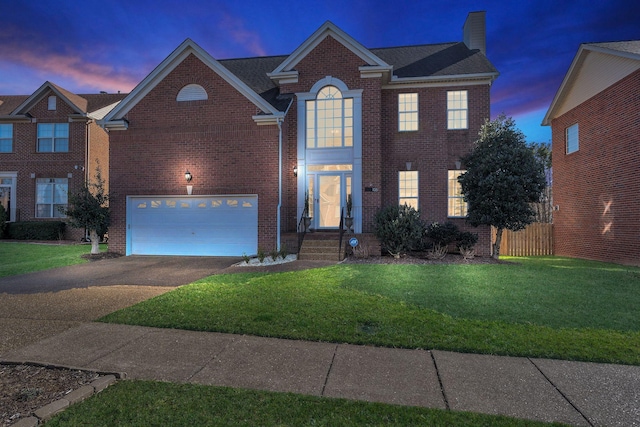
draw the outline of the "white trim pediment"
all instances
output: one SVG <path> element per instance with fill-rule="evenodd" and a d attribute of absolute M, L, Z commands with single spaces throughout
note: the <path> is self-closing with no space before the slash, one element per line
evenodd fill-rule
<path fill-rule="evenodd" d="M 9 114 L 13 116 L 23 116 L 29 112 L 33 106 L 39 102 L 44 98 L 46 93 L 50 90 L 73 110 L 77 114 L 86 115 L 86 111 L 84 111 L 82 107 L 71 101 L 65 92 L 65 90 L 48 81 L 46 81 L 30 96 L 21 104 L 16 109 Z M 85 99 L 73 94 L 79 101 L 83 101 L 86 103 Z"/>
<path fill-rule="evenodd" d="M 552 102 L 543 120 L 542 125 L 549 126 L 554 118 L 558 117 L 574 108 L 640 68 L 640 55 L 611 49 L 594 44 L 582 44 L 579 49 Z"/>
<path fill-rule="evenodd" d="M 369 67 L 379 74 L 392 72 L 392 67 L 358 42 L 331 22 L 327 21 L 319 28 L 284 61 L 271 73 L 267 75 L 278 83 L 296 83 L 298 79 L 297 71 L 294 70 L 295 66 L 319 45 L 323 41 L 330 36 L 340 43 L 360 58 L 361 58 L 366 65 L 360 69 L 364 74 Z"/>
<path fill-rule="evenodd" d="M 122 122 L 128 112 L 136 105 L 169 74 L 190 55 L 193 55 L 206 65 L 255 105 L 260 110 L 267 115 L 277 116 L 282 115 L 279 111 L 253 90 L 192 40 L 188 38 L 164 60 L 126 97 L 100 121 L 100 125 L 108 129 L 113 124 L 115 129 L 122 129 Z"/>

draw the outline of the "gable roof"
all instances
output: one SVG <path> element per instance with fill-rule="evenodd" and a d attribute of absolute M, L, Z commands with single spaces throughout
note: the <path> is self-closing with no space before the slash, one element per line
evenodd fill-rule
<path fill-rule="evenodd" d="M 33 106 L 39 102 L 51 91 L 71 108 L 75 114 L 83 117 L 94 118 L 100 118 L 104 115 L 103 110 L 113 105 L 124 98 L 127 94 L 93 94 L 81 95 L 75 94 L 51 82 L 48 81 L 42 84 L 32 95 L 12 95 L 4 96 L 0 95 L 0 118 L 7 120 L 15 119 L 18 120 L 30 117 L 29 113 Z"/>
<path fill-rule="evenodd" d="M 127 124 L 124 116 L 170 73 L 190 55 L 193 55 L 215 72 L 260 109 L 264 113 L 254 117 L 255 121 L 263 121 L 266 117 L 279 118 L 284 114 L 262 97 L 246 83 L 206 52 L 191 39 L 187 39 L 179 46 L 164 60 L 141 82 L 133 90 L 126 98 L 105 116 L 101 123 L 105 127 L 113 129 L 127 129 Z"/>
<path fill-rule="evenodd" d="M 372 67 L 381 72 L 390 72 L 392 67 L 365 47 L 343 31 L 330 21 L 327 21 L 320 27 L 279 65 L 268 76 L 277 81 L 288 81 L 293 77 L 298 75 L 295 72 L 295 66 L 324 40 L 330 36 L 339 42 L 362 60 L 364 66 Z"/>
<path fill-rule="evenodd" d="M 541 124 L 545 126 L 551 125 L 551 121 L 604 90 L 640 68 L 640 40 L 630 41 L 595 43 L 581 44 L 578 51 L 553 100 Z"/>

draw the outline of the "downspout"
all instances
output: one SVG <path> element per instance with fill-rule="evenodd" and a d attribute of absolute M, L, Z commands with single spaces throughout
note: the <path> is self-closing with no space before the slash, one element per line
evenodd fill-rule
<path fill-rule="evenodd" d="M 282 196 L 282 144 L 282 123 L 283 119 L 280 117 L 277 118 L 277 122 L 279 134 L 279 168 L 278 179 L 279 183 L 278 188 L 278 195 L 277 218 L 277 236 L 276 247 L 279 252 L 281 248 L 281 218 Z"/>

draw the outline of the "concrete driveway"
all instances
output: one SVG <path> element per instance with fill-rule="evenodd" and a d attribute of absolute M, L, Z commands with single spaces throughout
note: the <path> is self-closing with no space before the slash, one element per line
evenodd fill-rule
<path fill-rule="evenodd" d="M 241 257 L 182 257 L 160 256 L 129 256 L 102 260 L 71 266 L 14 276 L 0 278 L 0 293 L 21 294 L 49 292 L 55 292 L 64 290 L 100 286 L 127 285 L 158 286 L 169 286 L 174 287 L 186 284 L 207 276 L 218 273 L 233 264 L 241 261 Z"/>
<path fill-rule="evenodd" d="M 15 276 L 0 278 L 0 357 L 8 351 L 34 343 L 84 323 L 93 321 L 109 313 L 132 305 L 210 275 L 219 273 L 242 259 L 230 257 L 176 257 L 132 256 L 97 261 L 84 264 Z"/>

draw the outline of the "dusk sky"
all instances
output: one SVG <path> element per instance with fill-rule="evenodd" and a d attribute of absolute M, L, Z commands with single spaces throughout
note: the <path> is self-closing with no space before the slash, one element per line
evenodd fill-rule
<path fill-rule="evenodd" d="M 75 93 L 129 92 L 182 42 L 189 37 L 217 59 L 289 54 L 328 19 L 367 48 L 462 41 L 462 26 L 469 11 L 485 10 L 487 22 L 487 56 L 501 73 L 492 88 L 492 116 L 503 113 L 514 118 L 518 126 L 531 142 L 550 142 L 550 128 L 540 124 L 581 43 L 640 39 L 640 2 L 633 0 L 474 1 L 334 0 L 276 2 L 228 0 L 193 0 L 183 1 L 161 0 L 75 0 L 0 0 L 0 94 L 30 95 L 47 80 Z"/>

